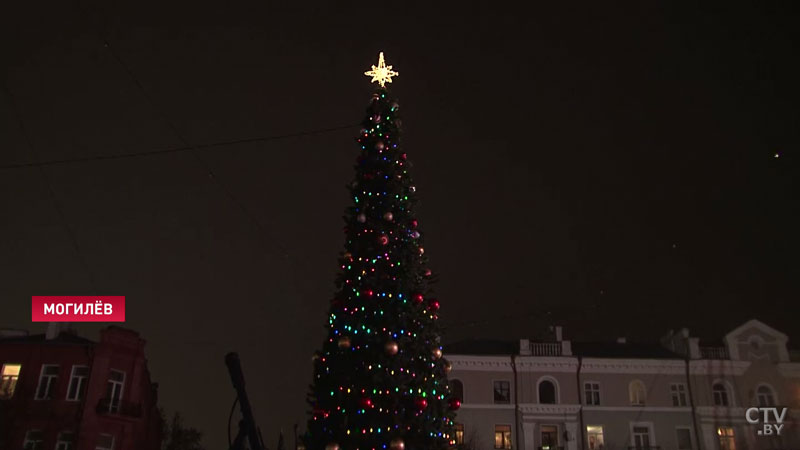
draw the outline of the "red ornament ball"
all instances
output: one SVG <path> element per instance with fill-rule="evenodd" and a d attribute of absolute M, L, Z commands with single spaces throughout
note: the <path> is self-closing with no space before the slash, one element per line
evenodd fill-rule
<path fill-rule="evenodd" d="M 413 302 L 418 304 L 423 302 L 424 300 L 424 296 L 420 293 L 416 293 L 418 294 L 414 294 L 412 298 Z"/>
<path fill-rule="evenodd" d="M 420 397 L 415 400 L 415 405 L 419 411 L 423 410 L 428 407 L 428 403 L 426 399 Z"/>
<path fill-rule="evenodd" d="M 418 225 L 418 221 L 415 219 L 413 219 L 410 223 L 410 224 L 412 228 L 416 228 Z"/>
<path fill-rule="evenodd" d="M 394 438 L 390 443 L 390 449 L 393 450 L 403 450 L 405 449 L 405 445 L 403 440 L 399 438 Z"/>
<path fill-rule="evenodd" d="M 380 151 L 384 149 L 385 147 L 385 145 L 383 141 L 378 141 L 375 146 L 376 149 Z"/>
<path fill-rule="evenodd" d="M 432 275 L 432 270 L 428 268 L 426 269 L 425 270 L 424 275 L 427 277 L 431 277 Z"/>
<path fill-rule="evenodd" d="M 430 299 L 428 303 L 428 306 L 430 310 L 435 311 L 439 310 L 440 306 L 440 304 L 437 299 Z"/>
<path fill-rule="evenodd" d="M 369 398 L 366 397 L 361 399 L 360 404 L 363 409 L 372 408 L 373 406 L 373 404 L 370 398 Z"/>
<path fill-rule="evenodd" d="M 388 221 L 392 221 L 394 217 L 393 218 L 393 214 L 390 210 L 389 212 L 386 212 L 383 216 L 384 220 Z"/>
<path fill-rule="evenodd" d="M 386 343 L 385 347 L 385 351 L 388 355 L 392 356 L 397 354 L 399 351 L 399 345 L 394 341 L 390 341 Z"/>
<path fill-rule="evenodd" d="M 382 245 L 386 245 L 389 243 L 389 239 L 387 236 L 383 235 L 379 237 L 379 241 L 381 244 Z"/>
<path fill-rule="evenodd" d="M 461 406 L 461 400 L 456 398 L 452 398 L 449 402 L 450 409 L 453 410 L 458 410 Z"/>
<path fill-rule="evenodd" d="M 422 255 L 423 255 L 425 251 L 423 247 L 419 247 L 418 250 L 419 254 Z"/>
<path fill-rule="evenodd" d="M 442 350 L 438 348 L 435 348 L 432 352 L 432 356 L 434 360 L 437 360 L 441 358 L 442 356 Z"/>

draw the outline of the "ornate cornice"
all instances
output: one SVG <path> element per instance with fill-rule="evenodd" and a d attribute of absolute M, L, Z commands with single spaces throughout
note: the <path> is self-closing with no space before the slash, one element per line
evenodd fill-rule
<path fill-rule="evenodd" d="M 511 358 L 502 356 L 483 356 L 461 355 L 447 355 L 446 358 L 452 365 L 453 370 L 474 371 L 512 372 Z"/>
<path fill-rule="evenodd" d="M 652 373 L 667 374 L 685 374 L 685 362 L 681 360 L 632 359 L 590 358 L 583 359 L 581 370 L 582 373 L 615 373 L 638 374 Z"/>
<path fill-rule="evenodd" d="M 744 374 L 744 373 L 750 365 L 750 361 L 716 360 L 693 360 L 689 362 L 689 370 L 691 375 L 731 375 L 740 376 Z"/>
<path fill-rule="evenodd" d="M 516 364 L 518 372 L 562 372 L 573 373 L 577 372 L 578 364 L 577 358 L 571 357 L 535 357 L 525 356 L 516 358 Z"/>
<path fill-rule="evenodd" d="M 571 415 L 576 414 L 579 412 L 581 405 L 573 404 L 548 404 L 526 403 L 521 403 L 519 406 L 519 410 L 524 414 L 555 415 Z"/>
<path fill-rule="evenodd" d="M 791 363 L 778 363 L 777 366 L 778 371 L 781 375 L 785 377 L 796 378 L 800 378 L 800 363 L 789 362 Z"/>

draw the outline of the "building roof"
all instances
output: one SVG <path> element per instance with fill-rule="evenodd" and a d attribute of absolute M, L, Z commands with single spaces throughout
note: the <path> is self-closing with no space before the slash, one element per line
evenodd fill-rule
<path fill-rule="evenodd" d="M 519 341 L 480 339 L 466 339 L 442 346 L 445 354 L 483 355 L 510 355 L 519 353 Z"/>
<path fill-rule="evenodd" d="M 605 358 L 684 359 L 681 355 L 668 350 L 657 343 L 641 343 L 629 342 L 625 343 L 609 342 L 571 342 L 573 356 Z M 497 356 L 514 355 L 519 355 L 519 341 L 479 339 L 468 339 L 444 345 L 445 354 L 477 355 L 486 356 L 493 355 Z"/>
<path fill-rule="evenodd" d="M 61 332 L 58 336 L 53 339 L 47 339 L 45 334 L 41 334 L 18 336 L 0 337 L 0 343 L 31 343 L 54 344 L 91 345 L 97 344 L 96 342 L 69 332 Z"/>
<path fill-rule="evenodd" d="M 585 357 L 614 358 L 675 359 L 684 359 L 684 357 L 665 348 L 657 343 L 644 343 L 628 342 L 624 343 L 610 342 L 572 342 L 572 351 L 573 355 Z"/>

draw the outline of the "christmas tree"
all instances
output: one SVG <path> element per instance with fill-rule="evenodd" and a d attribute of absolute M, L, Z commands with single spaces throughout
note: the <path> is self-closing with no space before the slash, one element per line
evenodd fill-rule
<path fill-rule="evenodd" d="M 367 73 L 379 86 L 373 96 L 357 141 L 360 147 L 355 178 L 349 187 L 354 204 L 346 210 L 346 246 L 339 260 L 340 272 L 337 278 L 337 293 L 331 303 L 327 336 L 321 351 L 314 356 L 314 377 L 308 398 L 312 409 L 305 440 L 308 450 L 428 450 L 449 448 L 454 444 L 452 427 L 454 414 L 461 401 L 451 397 L 447 377 L 450 365 L 442 356 L 438 323 L 439 303 L 428 286 L 432 277 L 422 243 L 422 238 L 415 212 L 417 193 L 409 172 L 410 165 L 400 145 L 401 122 L 398 115 L 398 104 L 385 87 L 397 73 L 387 66 L 381 52 L 378 65 Z"/>

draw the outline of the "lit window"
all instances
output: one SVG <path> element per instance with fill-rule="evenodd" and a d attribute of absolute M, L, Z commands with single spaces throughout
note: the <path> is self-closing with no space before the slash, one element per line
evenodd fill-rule
<path fill-rule="evenodd" d="M 715 406 L 729 406 L 729 394 L 727 388 L 723 384 L 718 382 L 713 384 L 712 388 L 713 402 Z"/>
<path fill-rule="evenodd" d="M 629 393 L 630 401 L 631 405 L 637 406 L 641 406 L 645 405 L 646 401 L 646 392 L 644 384 L 638 380 L 633 380 L 629 385 Z"/>
<path fill-rule="evenodd" d="M 735 438 L 734 429 L 731 427 L 717 427 L 717 434 L 719 445 L 719 450 L 736 450 Z"/>
<path fill-rule="evenodd" d="M 510 383 L 507 381 L 494 381 L 494 403 L 510 403 Z"/>
<path fill-rule="evenodd" d="M 586 429 L 587 433 L 588 442 L 588 446 L 589 450 L 600 450 L 604 448 L 603 426 L 588 425 Z"/>
<path fill-rule="evenodd" d="M 680 383 L 675 383 L 670 385 L 670 390 L 672 401 L 673 406 L 687 406 L 686 388 L 684 384 Z"/>
<path fill-rule="evenodd" d="M 42 430 L 30 430 L 26 432 L 25 437 L 23 444 L 23 450 L 42 450 L 44 447 L 44 436 Z"/>
<path fill-rule="evenodd" d="M 759 406 L 766 407 L 771 406 L 775 406 L 775 397 L 773 392 L 770 387 L 765 385 L 760 385 L 757 390 L 757 399 Z"/>
<path fill-rule="evenodd" d="M 107 397 L 109 412 L 119 412 L 121 401 L 125 377 L 125 373 L 117 370 L 112 369 L 110 372 L 106 393 Z"/>
<path fill-rule="evenodd" d="M 585 388 L 585 400 L 587 405 L 600 405 L 600 390 L 599 383 L 588 382 L 584 384 Z"/>
<path fill-rule="evenodd" d="M 555 404 L 557 397 L 556 392 L 556 388 L 553 382 L 548 380 L 544 380 L 539 383 L 538 387 L 539 403 L 546 404 Z"/>
<path fill-rule="evenodd" d="M 107 434 L 100 434 L 97 439 L 97 443 L 94 450 L 113 450 L 114 446 L 114 436 Z"/>
<path fill-rule="evenodd" d="M 460 423 L 456 423 L 455 426 L 455 444 L 460 445 L 464 444 L 464 425 Z"/>
<path fill-rule="evenodd" d="M 41 370 L 39 382 L 35 396 L 35 399 L 39 400 L 52 399 L 57 381 L 59 370 L 59 365 L 43 365 Z"/>
<path fill-rule="evenodd" d="M 495 442 L 494 449 L 512 449 L 511 438 L 511 429 L 510 425 L 495 425 Z"/>
<path fill-rule="evenodd" d="M 73 366 L 71 373 L 70 382 L 67 394 L 67 400 L 76 401 L 81 400 L 85 392 L 89 373 L 89 368 L 85 366 Z"/>
<path fill-rule="evenodd" d="M 56 450 L 74 450 L 74 433 L 69 431 L 59 432 L 56 445 Z"/>
<path fill-rule="evenodd" d="M 19 376 L 21 369 L 21 364 L 3 364 L 0 374 L 0 399 L 9 399 L 13 397 Z"/>
<path fill-rule="evenodd" d="M 691 432 L 689 428 L 676 428 L 676 434 L 677 450 L 692 450 Z"/>
<path fill-rule="evenodd" d="M 558 447 L 558 430 L 557 426 L 549 425 L 541 425 L 541 450 L 556 450 Z"/>

